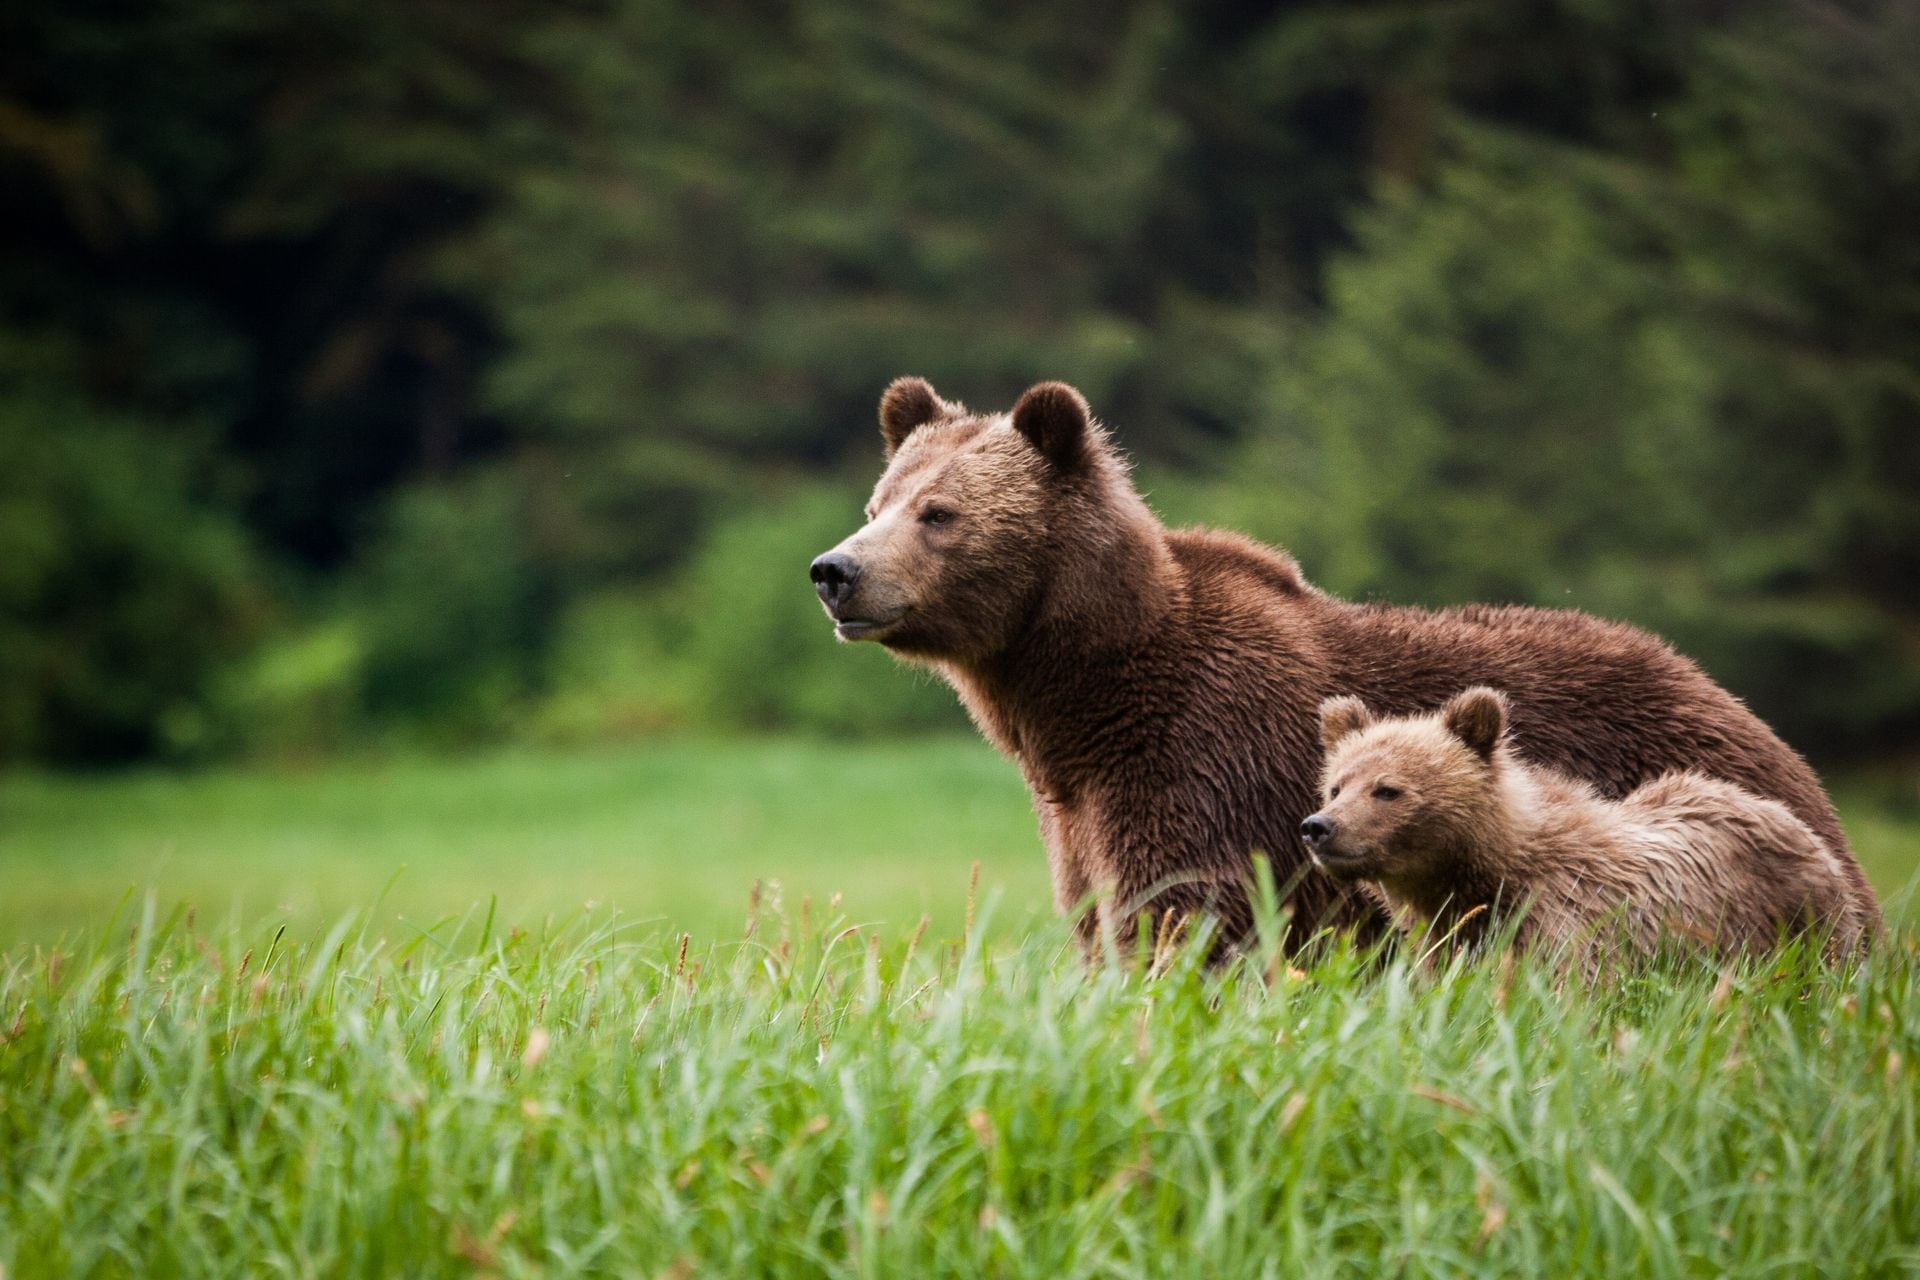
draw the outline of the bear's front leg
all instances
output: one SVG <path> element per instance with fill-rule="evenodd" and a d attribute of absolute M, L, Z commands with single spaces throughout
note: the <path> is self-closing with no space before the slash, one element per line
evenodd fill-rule
<path fill-rule="evenodd" d="M 1077 825 L 1066 807 L 1036 791 L 1034 802 L 1048 863 L 1056 911 L 1071 920 L 1076 938 L 1083 948 L 1091 949 L 1097 943 L 1100 925 L 1095 899 L 1097 886 L 1087 860 L 1087 851 L 1077 845 Z"/>

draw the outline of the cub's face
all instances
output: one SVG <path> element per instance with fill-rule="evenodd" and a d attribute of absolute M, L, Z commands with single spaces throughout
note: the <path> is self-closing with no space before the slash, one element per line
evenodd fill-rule
<path fill-rule="evenodd" d="M 1327 833 L 1316 841 L 1321 828 L 1305 829 L 1314 859 L 1327 871 L 1343 878 L 1390 879 L 1418 871 L 1429 819 L 1429 793 L 1433 780 L 1446 769 L 1449 744 L 1405 727 L 1382 727 L 1363 734 L 1329 758 L 1323 778 L 1321 809 L 1307 823 L 1326 823 Z"/>
<path fill-rule="evenodd" d="M 1493 756 L 1505 728 L 1506 703 L 1496 691 L 1474 688 L 1456 697 L 1437 715 L 1377 721 L 1363 704 L 1351 697 L 1331 700 L 1322 706 L 1322 737 L 1326 750 L 1320 810 L 1302 822 L 1302 837 L 1316 863 L 1338 878 L 1389 881 L 1415 880 L 1437 867 L 1455 837 L 1468 830 L 1492 789 Z"/>
<path fill-rule="evenodd" d="M 1044 384 L 1029 391 L 1010 415 L 980 416 L 939 398 L 923 380 L 903 378 L 888 389 L 879 412 L 889 463 L 865 509 L 865 526 L 812 562 L 811 578 L 840 640 L 875 640 L 902 655 L 927 660 L 979 658 L 1004 648 L 1033 607 L 1047 580 L 1049 520 L 1074 466 L 1094 444 L 1085 401 L 1063 384 Z"/>

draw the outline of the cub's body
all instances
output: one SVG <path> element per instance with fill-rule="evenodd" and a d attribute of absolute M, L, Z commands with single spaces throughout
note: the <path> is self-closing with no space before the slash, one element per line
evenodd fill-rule
<path fill-rule="evenodd" d="M 1585 783 L 1522 761 L 1508 741 L 1505 697 L 1484 687 L 1461 694 L 1436 715 L 1378 720 L 1355 698 L 1332 699 L 1322 711 L 1327 758 L 1321 810 L 1302 825 L 1318 862 L 1339 878 L 1369 882 L 1404 927 L 1425 926 L 1473 940 L 1519 909 L 1516 943 L 1586 949 L 1624 938 L 1635 951 L 1651 952 L 1670 939 L 1704 942 L 1720 953 L 1765 948 L 1787 935 L 1811 930 L 1829 936 L 1834 951 L 1854 951 L 1875 926 L 1855 905 L 1841 862 L 1811 829 L 1781 804 L 1691 770 L 1662 775 L 1615 802 L 1604 799 Z"/>

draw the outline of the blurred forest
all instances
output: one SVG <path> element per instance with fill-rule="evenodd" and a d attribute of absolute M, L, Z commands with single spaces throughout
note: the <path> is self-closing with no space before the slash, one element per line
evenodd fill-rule
<path fill-rule="evenodd" d="M 949 693 L 867 647 L 835 648 L 804 575 L 809 559 L 851 529 L 880 462 L 873 404 L 890 377 L 915 372 L 977 407 L 1003 408 L 1031 381 L 1071 379 L 1115 427 L 1163 514 L 1230 525 L 1291 547 L 1317 582 L 1349 596 L 1434 604 L 1477 599 L 1572 605 L 1659 629 L 1826 761 L 1920 749 L 1920 7 L 1907 0 L 1409 0 L 1352 4 L 974 3 L 957 0 L 408 0 L 76 0 L 7 6 L 0 20 L 0 763 L 307 756 L 372 742 L 587 741 L 699 727 L 878 732 L 960 723 Z"/>

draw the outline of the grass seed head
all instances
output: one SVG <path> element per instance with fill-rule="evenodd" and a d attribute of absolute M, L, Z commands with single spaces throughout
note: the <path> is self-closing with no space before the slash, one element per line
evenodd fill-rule
<path fill-rule="evenodd" d="M 1488 1172 L 1483 1169 L 1476 1174 L 1476 1204 L 1481 1213 L 1481 1219 L 1473 1246 L 1474 1253 L 1480 1252 L 1495 1233 L 1499 1231 L 1507 1219 L 1507 1209 L 1496 1193 L 1494 1181 Z"/>
<path fill-rule="evenodd" d="M 1415 1084 L 1409 1089 L 1414 1095 L 1469 1115 L 1477 1114 L 1477 1109 L 1471 1104 L 1458 1096 L 1443 1090 L 1423 1084 Z"/>
<path fill-rule="evenodd" d="M 1710 995 L 1708 1003 L 1710 1010 L 1717 1012 L 1723 1008 L 1727 1002 L 1733 987 L 1733 975 L 1731 969 L 1722 969 L 1718 979 Z"/>
<path fill-rule="evenodd" d="M 545 1027 L 535 1025 L 529 1033 L 521 1055 L 521 1063 L 524 1068 L 532 1069 L 545 1057 L 550 1047 L 552 1039 L 551 1035 Z"/>
<path fill-rule="evenodd" d="M 977 858 L 972 862 L 970 870 L 964 917 L 963 938 L 971 938 L 973 934 L 981 863 Z"/>

